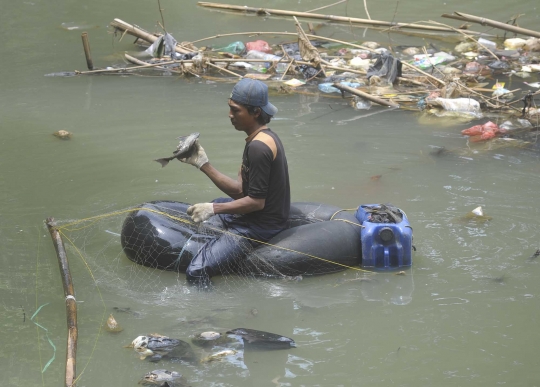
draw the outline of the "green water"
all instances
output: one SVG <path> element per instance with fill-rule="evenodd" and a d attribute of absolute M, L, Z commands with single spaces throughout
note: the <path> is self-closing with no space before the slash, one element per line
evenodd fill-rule
<path fill-rule="evenodd" d="M 355 270 L 293 282 L 228 277 L 216 279 L 217 292 L 200 294 L 185 286 L 182 274 L 162 273 L 135 266 L 121 254 L 117 235 L 122 215 L 73 235 L 78 249 L 68 248 L 79 313 L 78 386 L 132 386 L 151 369 L 165 368 L 183 373 L 193 386 L 493 386 L 539 386 L 538 341 L 540 260 L 528 259 L 539 247 L 538 199 L 540 163 L 538 148 L 506 148 L 477 152 L 470 150 L 460 132 L 471 125 L 433 118 L 425 120 L 416 112 L 375 107 L 368 111 L 355 111 L 341 100 L 314 96 L 276 94 L 270 98 L 280 111 L 270 127 L 280 135 L 288 156 L 293 200 L 322 202 L 350 209 L 362 204 L 391 202 L 405 211 L 414 229 L 413 267 L 406 276 L 380 275 L 373 282 L 359 281 Z M 53 72 L 86 70 L 80 35 L 87 31 L 96 68 L 122 63 L 122 52 L 137 52 L 129 35 L 121 41 L 106 27 L 115 17 L 153 31 L 160 16 L 155 1 L 97 1 L 91 3 L 30 1 L 5 3 L 0 19 L 2 46 L 0 113 L 1 120 L 0 259 L 1 324 L 4 342 L 0 357 L 3 386 L 57 386 L 64 382 L 66 330 L 65 301 L 55 252 L 43 221 L 49 216 L 65 222 L 110 213 L 151 200 L 208 201 L 220 195 L 210 182 L 193 168 L 177 163 L 162 169 L 152 160 L 166 155 L 175 147 L 175 137 L 197 131 L 213 165 L 233 177 L 237 173 L 244 141 L 227 120 L 227 99 L 233 84 L 167 76 L 114 76 L 44 77 Z M 200 365 L 142 362 L 127 345 L 138 335 L 155 332 L 183 339 L 203 330 L 225 330 L 242 327 L 264 330 L 294 338 L 298 348 L 285 351 L 252 353 L 222 362 Z M 503 21 L 520 12 L 519 26 L 538 30 L 539 10 L 536 1 L 483 2 L 367 2 L 372 19 L 403 21 L 435 20 L 458 26 L 440 14 L 461 11 Z M 198 7 L 195 2 L 162 0 L 167 30 L 181 42 L 223 33 L 247 31 L 295 31 L 292 21 L 281 18 L 260 18 L 215 12 Z M 374 40 L 389 45 L 430 43 L 427 39 L 327 25 L 317 31 L 322 35 L 345 40 Z M 322 1 L 274 1 L 249 3 L 248 5 L 307 11 L 328 4 Z M 114 336 L 98 329 L 113 307 L 128 307 L 141 314 L 114 313 L 125 330 Z M 348 2 L 323 12 L 365 18 L 364 2 Z M 460 222 L 458 218 L 479 205 L 494 219 L 486 223 Z M 457 152 L 437 159 L 428 154 L 441 145 Z M 71 141 L 62 141 L 51 135 L 60 128 L 74 133 Z M 513 89 L 525 87 L 518 78 L 506 82 Z M 494 33 L 491 29 L 473 25 L 471 29 Z M 283 42 L 278 36 L 267 39 L 272 43 Z M 55 360 L 41 372 L 55 352 Z M 29 318 L 44 304 L 32 322 Z"/>

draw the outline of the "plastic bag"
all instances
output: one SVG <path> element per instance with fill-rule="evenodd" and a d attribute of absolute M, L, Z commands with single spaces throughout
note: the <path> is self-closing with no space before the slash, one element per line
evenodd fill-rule
<path fill-rule="evenodd" d="M 161 36 L 149 47 L 144 51 L 153 57 L 160 58 L 166 55 L 172 56 L 174 55 L 177 42 L 169 33 L 165 33 L 167 34 Z"/>
<path fill-rule="evenodd" d="M 265 41 L 261 40 L 256 40 L 258 41 L 251 42 L 247 42 L 245 46 L 248 51 L 254 50 L 266 53 L 271 54 L 273 51 L 269 44 Z"/>
<path fill-rule="evenodd" d="M 395 58 L 389 54 L 379 55 L 374 64 L 370 67 L 367 73 L 367 79 L 375 75 L 385 79 L 390 83 L 394 83 L 397 78 L 402 76 L 402 65 L 401 61 Z"/>
<path fill-rule="evenodd" d="M 333 86 L 333 83 L 322 83 L 318 85 L 318 89 L 323 92 L 326 93 L 341 93 L 341 90 Z M 341 85 L 347 86 L 352 88 L 356 88 L 362 85 L 360 83 L 346 82 L 340 82 Z"/>
<path fill-rule="evenodd" d="M 239 41 L 236 41 L 224 47 L 216 48 L 212 50 L 214 51 L 223 52 L 232 53 L 230 54 L 240 55 L 245 52 L 246 48 L 246 47 L 243 42 Z"/>

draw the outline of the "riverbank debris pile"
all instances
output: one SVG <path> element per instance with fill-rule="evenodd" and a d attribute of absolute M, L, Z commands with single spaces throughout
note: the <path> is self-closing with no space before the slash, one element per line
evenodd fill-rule
<path fill-rule="evenodd" d="M 135 54 L 124 53 L 124 63 L 102 69 L 74 72 L 81 75 L 98 74 L 146 74 L 158 71 L 163 75 L 169 75 L 223 82 L 234 82 L 243 77 L 254 78 L 267 82 L 272 90 L 279 93 L 317 94 L 332 98 L 347 98 L 352 108 L 359 110 L 369 109 L 374 104 L 395 108 L 427 112 L 432 115 L 451 117 L 469 121 L 488 117 L 495 112 L 512 120 L 506 126 L 502 125 L 472 135 L 473 141 L 483 141 L 507 134 L 509 126 L 527 130 L 539 126 L 540 112 L 534 98 L 540 94 L 540 32 L 519 28 L 514 24 L 507 24 L 457 12 L 441 16 L 491 26 L 517 34 L 528 34 L 524 37 L 503 38 L 469 30 L 467 25 L 456 28 L 432 21 L 427 25 L 396 23 L 391 27 L 377 21 L 270 9 L 255 9 L 212 3 L 200 3 L 198 5 L 260 15 L 287 15 L 293 17 L 296 32 L 254 32 L 222 34 L 190 42 L 179 42 L 169 33 L 152 33 L 116 18 L 110 24 L 116 35 L 123 39 L 126 34 L 136 37 L 135 43 L 140 50 Z M 399 32 L 406 28 L 426 29 L 426 40 L 433 32 L 449 34 L 447 48 L 432 43 L 422 46 L 399 46 L 383 47 L 377 42 L 348 42 L 316 35 L 310 22 L 307 34 L 296 16 L 310 18 L 325 18 L 333 22 L 363 23 L 372 28 L 385 28 Z M 226 43 L 210 45 L 211 40 L 231 39 Z M 282 40 L 272 44 L 266 40 L 276 40 L 277 35 Z M 518 87 L 505 87 L 515 83 Z"/>

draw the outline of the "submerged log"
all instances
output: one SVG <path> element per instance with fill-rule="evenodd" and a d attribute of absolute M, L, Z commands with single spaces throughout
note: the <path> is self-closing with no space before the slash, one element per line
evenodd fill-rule
<path fill-rule="evenodd" d="M 460 12 L 455 12 L 452 14 L 442 14 L 441 16 L 445 18 L 449 18 L 464 21 L 472 22 L 493 27 L 512 32 L 524 35 L 533 37 L 540 38 L 540 32 L 535 31 L 527 29 L 488 19 L 485 18 L 467 14 Z"/>
<path fill-rule="evenodd" d="M 69 268 L 67 257 L 62 239 L 55 223 L 54 218 L 47 218 L 46 223 L 54 244 L 58 259 L 65 297 L 68 334 L 66 352 L 66 360 L 65 383 L 66 387 L 70 387 L 74 386 L 76 379 L 76 357 L 78 332 L 77 323 L 77 308 L 73 285 Z"/>

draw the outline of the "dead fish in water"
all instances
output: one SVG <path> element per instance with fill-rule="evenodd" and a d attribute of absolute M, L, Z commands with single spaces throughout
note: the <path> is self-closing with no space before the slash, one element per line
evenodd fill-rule
<path fill-rule="evenodd" d="M 178 158 L 183 158 L 188 156 L 191 151 L 191 149 L 195 142 L 199 138 L 200 133 L 196 132 L 186 136 L 179 137 L 176 139 L 180 140 L 179 144 L 177 147 L 176 151 L 173 152 L 173 156 L 158 159 L 154 160 L 159 163 L 164 167 L 172 160 Z"/>
<path fill-rule="evenodd" d="M 217 360 L 221 360 L 226 357 L 234 355 L 238 352 L 236 350 L 228 349 L 213 354 L 209 356 L 204 358 L 199 362 L 204 363 L 205 363 Z"/>
<path fill-rule="evenodd" d="M 123 329 L 114 318 L 112 314 L 110 314 L 110 315 L 106 322 L 104 327 L 108 332 L 115 333 L 121 332 Z"/>
<path fill-rule="evenodd" d="M 175 371 L 170 371 L 163 369 L 157 369 L 159 370 L 154 370 L 144 375 L 138 384 L 146 386 L 176 387 L 186 386 L 187 382 L 183 376 L 179 373 Z"/>
<path fill-rule="evenodd" d="M 112 309 L 116 311 L 117 312 L 129 314 L 136 318 L 141 318 L 143 315 L 143 313 L 136 311 L 132 311 L 130 307 L 113 307 Z"/>

